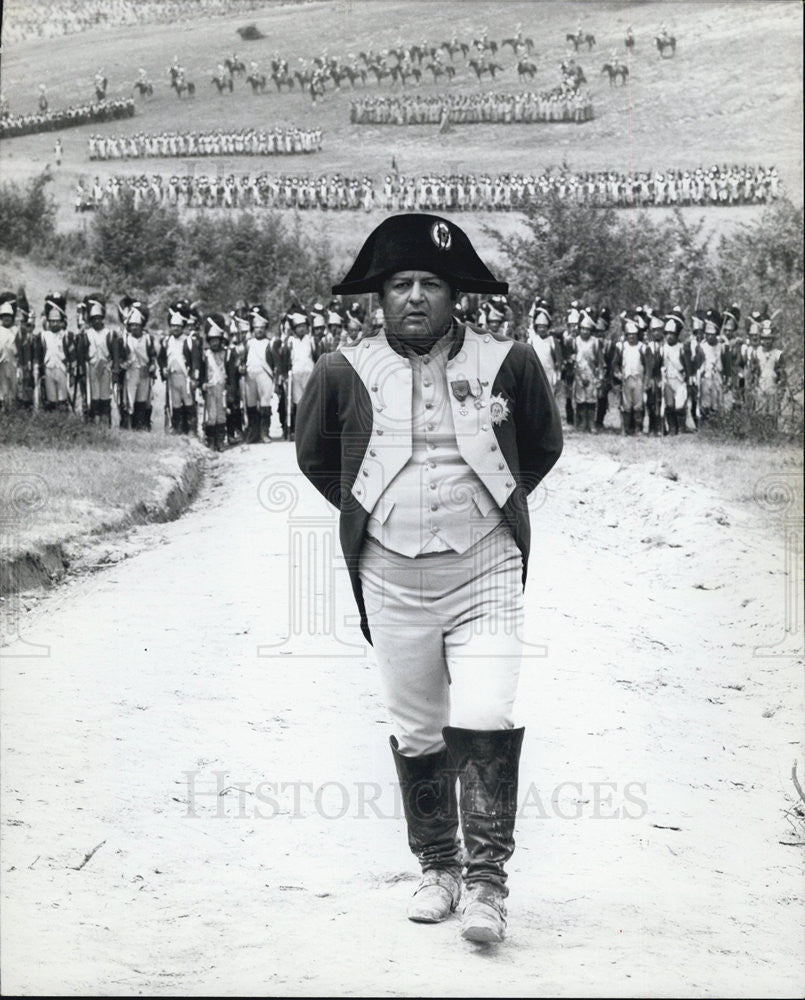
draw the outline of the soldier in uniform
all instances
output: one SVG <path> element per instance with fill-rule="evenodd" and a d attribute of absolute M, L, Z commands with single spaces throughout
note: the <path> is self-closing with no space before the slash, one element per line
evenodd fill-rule
<path fill-rule="evenodd" d="M 190 318 L 189 303 L 185 300 L 179 300 L 169 304 L 167 312 L 168 334 L 161 344 L 158 354 L 158 364 L 161 378 L 166 386 L 166 404 L 170 411 L 171 428 L 174 434 L 189 434 L 195 431 L 195 407 L 193 387 L 194 361 L 188 333 Z"/>
<path fill-rule="evenodd" d="M 252 334 L 246 344 L 245 355 L 245 396 L 248 424 L 247 444 L 270 443 L 271 410 L 274 387 L 274 362 L 271 343 L 268 339 L 269 313 L 262 305 L 254 305 L 249 312 Z"/>
<path fill-rule="evenodd" d="M 638 341 L 638 327 L 633 319 L 627 318 L 624 323 L 625 340 L 616 345 L 613 360 L 613 372 L 621 387 L 622 433 L 640 435 L 643 423 L 643 410 L 645 389 L 650 373 L 653 355 L 649 356 L 646 345 Z"/>
<path fill-rule="evenodd" d="M 610 309 L 606 306 L 602 306 L 597 312 L 595 334 L 599 347 L 601 359 L 601 376 L 596 407 L 595 426 L 601 432 L 604 428 L 604 420 L 609 407 L 609 394 L 613 386 L 613 371 L 616 343 L 609 335 L 611 320 Z"/>
<path fill-rule="evenodd" d="M 111 403 L 112 397 L 112 365 L 113 361 L 115 333 L 106 323 L 106 301 L 100 293 L 93 293 L 83 298 L 83 309 L 86 325 L 81 332 L 80 347 L 82 366 L 86 373 L 88 402 L 87 417 L 91 422 L 97 420 L 111 427 L 112 413 Z"/>
<path fill-rule="evenodd" d="M 121 345 L 120 364 L 124 374 L 124 386 L 125 408 L 132 430 L 151 430 L 152 401 L 152 386 L 157 374 L 157 351 L 153 336 L 145 331 L 149 316 L 148 307 L 139 300 L 123 297 L 121 307 L 125 329 Z"/>
<path fill-rule="evenodd" d="M 729 346 L 719 336 L 718 315 L 709 309 L 704 321 L 704 342 L 697 346 L 702 361 L 698 370 L 699 418 L 702 426 L 713 416 L 720 417 L 724 412 L 724 397 L 729 371 Z"/>
<path fill-rule="evenodd" d="M 576 338 L 574 348 L 574 375 L 572 391 L 576 418 L 576 427 L 593 433 L 593 424 L 602 374 L 602 363 L 601 352 L 598 340 L 592 336 L 595 329 L 595 320 L 590 309 L 583 309 L 580 315 L 579 334 Z"/>
<path fill-rule="evenodd" d="M 574 300 L 571 304 L 566 315 L 566 329 L 563 335 L 561 344 L 562 362 L 562 379 L 565 389 L 565 417 L 568 426 L 573 427 L 575 423 L 573 395 L 573 385 L 575 370 L 575 359 L 576 341 L 579 329 L 580 315 L 578 302 Z"/>
<path fill-rule="evenodd" d="M 665 327 L 659 316 L 653 317 L 649 326 L 646 322 L 645 311 L 637 309 L 633 318 L 638 328 L 638 338 L 642 327 L 647 332 L 646 347 L 646 368 L 645 401 L 648 412 L 648 431 L 653 436 L 661 436 L 664 432 L 664 404 L 662 384 Z"/>
<path fill-rule="evenodd" d="M 669 320 L 665 326 L 666 337 L 662 357 L 662 381 L 666 422 L 669 433 L 674 435 L 687 432 L 686 420 L 687 412 L 688 390 L 691 379 L 688 358 L 679 337 L 681 330 L 679 323 Z"/>
<path fill-rule="evenodd" d="M 275 377 L 275 390 L 283 439 L 287 441 L 289 437 L 289 407 L 288 384 L 290 369 L 290 352 L 288 344 L 289 338 L 284 332 L 283 328 L 284 324 L 282 322 L 271 342 L 271 348 Z"/>
<path fill-rule="evenodd" d="M 527 342 L 531 345 L 537 355 L 551 389 L 556 394 L 560 383 L 561 361 L 561 353 L 551 330 L 552 316 L 550 306 L 547 300 L 539 299 L 535 302 L 530 332 Z"/>
<path fill-rule="evenodd" d="M 292 333 L 288 343 L 290 368 L 289 377 L 289 385 L 291 408 L 289 426 L 290 440 L 294 440 L 297 407 L 314 366 L 313 349 L 314 345 L 307 316 L 300 312 L 291 312 L 288 318 L 292 329 Z"/>
<path fill-rule="evenodd" d="M 760 345 L 754 355 L 753 362 L 753 382 L 755 387 L 756 413 L 763 429 L 769 432 L 775 430 L 778 423 L 782 393 L 787 383 L 787 376 L 784 357 L 781 349 L 774 346 L 774 330 L 771 318 L 764 318 L 761 322 Z"/>
<path fill-rule="evenodd" d="M 459 290 L 505 295 L 509 286 L 495 280 L 460 227 L 435 215 L 410 214 L 388 218 L 370 235 L 335 293 L 378 293 L 385 316 L 385 329 L 319 359 L 300 404 L 296 448 L 300 469 L 340 512 L 340 536 L 365 635 L 373 645 L 396 734 L 390 740 L 402 792 L 409 844 L 424 873 L 407 911 L 411 920 L 436 923 L 455 909 L 464 886 L 462 937 L 475 941 L 501 941 L 506 927 L 506 863 L 513 853 L 519 755 L 524 729 L 514 727 L 513 706 L 521 656 L 522 588 L 529 551 L 527 496 L 559 458 L 563 440 L 554 395 L 530 346 L 458 323 L 453 314 Z M 460 813 L 466 857 L 462 858 L 457 840 Z"/>
<path fill-rule="evenodd" d="M 12 291 L 0 293 L 0 409 L 11 409 L 16 402 L 19 361 L 18 356 L 18 344 L 19 330 L 15 323 L 17 308 L 17 298 Z"/>
<path fill-rule="evenodd" d="M 227 417 L 226 395 L 227 379 L 225 347 L 226 343 L 226 319 L 219 313 L 212 313 L 205 318 L 205 347 L 202 354 L 198 375 L 200 388 L 204 398 L 204 413 L 203 424 L 207 445 L 219 452 L 223 451 L 226 437 Z"/>
<path fill-rule="evenodd" d="M 74 338 L 67 330 L 66 298 L 62 295 L 51 293 L 46 297 L 44 311 L 45 325 L 37 335 L 35 353 L 37 370 L 36 378 L 40 385 L 40 399 L 44 408 L 48 410 L 66 410 L 70 407 L 69 380 L 71 372 Z"/>
<path fill-rule="evenodd" d="M 19 291 L 16 297 L 16 303 L 19 320 L 15 338 L 16 358 L 18 367 L 17 374 L 17 404 L 24 409 L 32 409 L 34 404 L 36 380 L 35 375 L 35 343 L 30 314 L 30 309 L 26 295 L 23 291 Z"/>

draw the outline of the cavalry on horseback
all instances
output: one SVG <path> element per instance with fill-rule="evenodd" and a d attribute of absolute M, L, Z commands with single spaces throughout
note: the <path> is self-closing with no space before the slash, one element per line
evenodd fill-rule
<path fill-rule="evenodd" d="M 456 71 L 454 66 L 450 64 L 443 64 L 437 60 L 433 60 L 425 65 L 425 72 L 431 71 L 433 75 L 434 83 L 442 77 L 446 77 L 448 82 L 452 82 L 455 77 Z"/>
<path fill-rule="evenodd" d="M 524 36 L 519 24 L 518 24 L 515 36 L 502 39 L 500 44 L 501 50 L 507 45 L 511 47 L 513 55 L 518 56 L 521 48 L 525 48 L 527 54 L 530 56 L 534 50 L 535 46 L 532 38 Z"/>
<path fill-rule="evenodd" d="M 487 61 L 485 55 L 481 55 L 480 59 L 470 59 L 468 64 L 476 75 L 480 84 L 484 75 L 489 74 L 491 79 L 495 79 L 497 73 L 503 71 L 503 66 L 492 61 Z"/>
<path fill-rule="evenodd" d="M 466 60 L 469 50 L 469 46 L 467 43 L 461 42 L 455 35 L 451 41 L 442 42 L 440 48 L 448 53 L 448 54 L 452 63 L 454 55 L 460 52 Z"/>
<path fill-rule="evenodd" d="M 294 75 L 290 72 L 287 60 L 276 57 L 271 62 L 271 78 L 274 82 L 278 92 L 281 92 L 283 86 L 287 86 L 289 91 L 294 89 L 295 82 Z"/>
<path fill-rule="evenodd" d="M 226 92 L 233 93 L 233 80 L 232 76 L 228 74 L 224 65 L 219 63 L 215 72 L 211 78 L 211 84 L 216 86 L 219 94 Z"/>
<path fill-rule="evenodd" d="M 267 85 L 267 78 L 265 74 L 252 71 L 246 78 L 245 82 L 251 86 L 253 94 L 264 93 Z"/>
<path fill-rule="evenodd" d="M 574 59 L 560 62 L 560 69 L 564 82 L 574 90 L 578 90 L 581 85 L 587 82 L 586 77 L 581 66 L 576 63 Z"/>
<path fill-rule="evenodd" d="M 191 81 L 187 80 L 184 68 L 175 62 L 169 67 L 170 83 L 171 87 L 176 93 L 180 100 L 185 93 L 189 97 L 195 96 L 195 84 Z"/>
<path fill-rule="evenodd" d="M 537 65 L 534 61 L 526 59 L 519 59 L 517 65 L 517 69 L 518 77 L 522 83 L 526 77 L 527 78 L 532 81 L 538 70 Z"/>
<path fill-rule="evenodd" d="M 628 66 L 618 60 L 614 60 L 604 64 L 601 69 L 601 73 L 608 73 L 609 81 L 610 86 L 616 86 L 619 77 L 623 86 L 625 85 L 629 72 Z"/>
<path fill-rule="evenodd" d="M 594 35 L 590 33 L 585 33 L 580 29 L 574 34 L 566 33 L 566 42 L 572 42 L 576 53 L 582 45 L 586 44 L 589 52 L 596 45 L 596 39 Z"/>
<path fill-rule="evenodd" d="M 341 84 L 347 79 L 354 90 L 356 80 L 361 80 L 362 84 L 366 86 L 367 72 L 363 67 L 359 67 L 354 63 L 337 67 L 329 72 L 337 89 L 340 89 Z"/>
<path fill-rule="evenodd" d="M 674 36 L 669 34 L 667 29 L 663 28 L 660 34 L 655 37 L 655 43 L 661 57 L 666 58 L 666 49 L 669 50 L 668 57 L 673 57 L 675 54 L 676 44 L 676 40 Z"/>
<path fill-rule="evenodd" d="M 153 86 L 147 76 L 145 68 L 140 68 L 138 72 L 138 78 L 134 83 L 132 89 L 137 91 L 141 97 L 152 97 L 154 92 Z"/>
<path fill-rule="evenodd" d="M 238 75 L 246 75 L 246 67 L 242 60 L 239 59 L 236 53 L 233 53 L 232 57 L 228 57 L 225 59 L 223 64 L 230 76 L 231 77 Z"/>

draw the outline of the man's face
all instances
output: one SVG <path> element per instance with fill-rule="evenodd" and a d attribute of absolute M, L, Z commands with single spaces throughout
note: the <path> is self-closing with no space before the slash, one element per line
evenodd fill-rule
<path fill-rule="evenodd" d="M 62 318 L 49 318 L 47 321 L 48 325 L 48 329 L 52 332 L 59 332 L 63 327 Z"/>
<path fill-rule="evenodd" d="M 397 272 L 383 282 L 381 300 L 387 325 L 391 332 L 403 339 L 426 339 L 441 336 L 452 321 L 454 299 L 449 283 L 432 272 L 411 270 Z"/>
<path fill-rule="evenodd" d="M 104 323 L 104 317 L 97 314 L 90 317 L 90 325 L 94 330 L 99 331 L 103 329 Z"/>
<path fill-rule="evenodd" d="M 4 328 L 9 328 L 13 325 L 14 317 L 11 313 L 3 313 L 0 319 Z"/>
<path fill-rule="evenodd" d="M 129 333 L 134 337 L 138 339 L 142 336 L 143 330 L 142 324 L 133 322 L 128 324 L 127 328 Z"/>
<path fill-rule="evenodd" d="M 295 326 L 293 332 L 295 337 L 300 339 L 304 337 L 308 332 L 309 328 L 307 323 L 302 323 Z"/>

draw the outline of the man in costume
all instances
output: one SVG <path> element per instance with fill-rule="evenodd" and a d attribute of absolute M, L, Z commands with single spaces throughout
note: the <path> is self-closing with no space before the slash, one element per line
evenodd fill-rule
<path fill-rule="evenodd" d="M 340 537 L 365 636 L 373 645 L 396 735 L 390 740 L 402 792 L 409 844 L 424 873 L 407 911 L 410 919 L 423 922 L 443 921 L 457 906 L 463 890 L 462 937 L 475 941 L 500 941 L 506 928 L 506 863 L 513 853 L 519 755 L 525 729 L 514 727 L 514 701 L 522 652 L 523 588 L 530 544 L 527 497 L 556 462 L 562 450 L 561 425 L 552 390 L 532 346 L 459 323 L 453 314 L 460 291 L 506 295 L 508 284 L 496 280 L 459 226 L 429 213 L 388 217 L 368 238 L 335 294 L 378 293 L 385 323 L 374 332 L 318 360 L 297 410 L 296 451 L 301 470 L 340 512 Z M 456 840 L 461 817 L 465 857 Z"/>

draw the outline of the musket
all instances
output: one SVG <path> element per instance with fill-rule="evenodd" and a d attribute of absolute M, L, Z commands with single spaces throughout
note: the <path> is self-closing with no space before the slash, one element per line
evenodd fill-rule
<path fill-rule="evenodd" d="M 165 386 L 165 396 L 164 411 L 163 428 L 166 434 L 168 433 L 172 424 L 172 411 L 170 385 L 170 371 L 167 372 L 167 377 L 163 379 Z"/>

